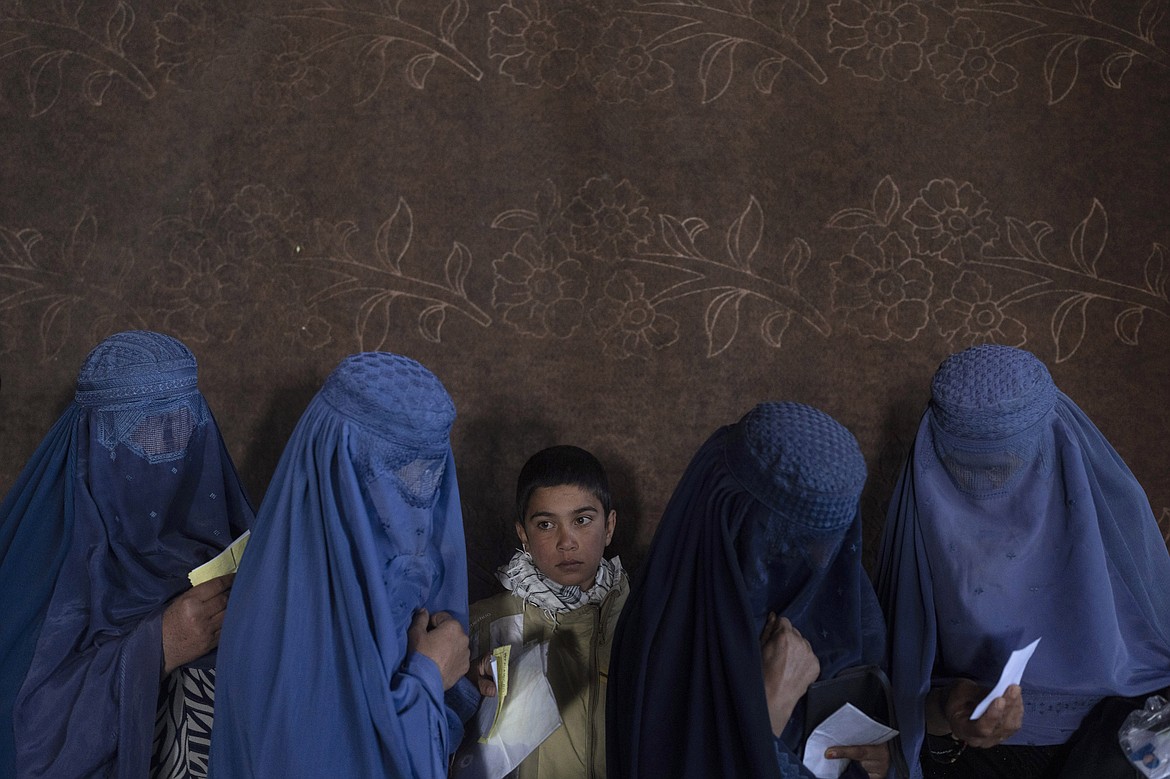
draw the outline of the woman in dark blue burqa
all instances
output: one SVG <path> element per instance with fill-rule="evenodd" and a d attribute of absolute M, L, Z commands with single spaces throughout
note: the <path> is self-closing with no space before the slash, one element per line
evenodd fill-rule
<path fill-rule="evenodd" d="M 364 353 L 344 359 L 308 406 L 285 449 L 263 503 L 235 583 L 221 643 L 211 767 L 215 779 L 258 777 L 432 778 L 446 776 L 449 755 L 461 738 L 462 722 L 445 703 L 444 693 L 468 670 L 466 560 L 459 493 L 448 435 L 456 408 L 439 380 L 415 360 L 387 353 Z"/>
<path fill-rule="evenodd" d="M 797 755 L 804 730 L 802 697 L 811 681 L 831 678 L 844 668 L 881 662 L 885 635 L 874 592 L 862 568 L 859 500 L 866 474 L 865 462 L 853 435 L 825 413 L 798 403 L 768 403 L 757 406 L 736 425 L 719 429 L 696 453 L 668 504 L 617 629 L 612 650 L 607 708 L 608 768 L 610 776 L 625 779 L 640 777 L 810 777 Z M 866 751 L 865 772 L 883 777 L 890 757 L 884 746 Z"/>
<path fill-rule="evenodd" d="M 208 406 L 198 389 L 196 359 L 181 342 L 160 333 L 131 331 L 109 337 L 89 354 L 79 374 L 75 398 L 34 454 L 0 508 L 0 776 L 25 778 L 99 776 L 139 779 L 156 772 L 170 776 L 199 775 L 206 765 L 207 711 L 201 725 L 166 719 L 174 710 L 167 701 L 159 734 L 166 747 L 151 760 L 163 675 L 197 657 L 179 680 L 164 679 L 171 690 L 195 686 L 208 708 L 214 679 L 214 648 L 230 581 L 221 578 L 192 589 L 187 574 L 215 555 L 251 524 L 253 514 Z"/>
<path fill-rule="evenodd" d="M 1116 743 L 1120 719 L 1141 700 L 1126 703 L 1115 696 L 1143 696 L 1170 683 L 1170 558 L 1143 490 L 1115 451 L 1075 403 L 1057 389 L 1045 365 L 1028 351 L 986 344 L 947 357 L 933 377 L 931 401 L 902 474 L 884 531 L 878 585 L 889 620 L 892 681 L 908 760 L 915 775 L 999 777 L 1135 777 Z M 996 681 L 1010 652 L 1040 638 L 1019 688 L 1013 688 L 977 721 L 968 719 L 973 707 Z M 926 731 L 931 733 L 929 754 L 918 762 Z"/>

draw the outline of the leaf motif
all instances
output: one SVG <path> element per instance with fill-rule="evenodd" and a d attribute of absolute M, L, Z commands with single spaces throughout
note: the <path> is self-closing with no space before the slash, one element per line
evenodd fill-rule
<path fill-rule="evenodd" d="M 63 258 L 68 268 L 84 267 L 93 253 L 97 232 L 97 224 L 91 210 L 87 207 L 78 222 L 74 227 L 66 244 Z"/>
<path fill-rule="evenodd" d="M 803 272 L 811 257 L 811 250 L 808 244 L 802 239 L 797 238 L 792 241 L 781 263 L 781 280 L 784 285 L 791 288 L 795 287 L 797 277 Z"/>
<path fill-rule="evenodd" d="M 412 238 L 413 224 L 412 212 L 405 200 L 400 197 L 395 211 L 389 219 L 382 224 L 377 235 L 375 245 L 377 256 L 384 266 L 395 275 L 402 276 L 401 261 L 410 244 Z"/>
<path fill-rule="evenodd" d="M 668 214 L 660 214 L 660 221 L 662 237 L 668 248 L 677 256 L 684 257 L 697 258 L 701 256 L 695 247 L 693 241 L 684 224 L 675 217 Z"/>
<path fill-rule="evenodd" d="M 196 226 L 202 226 L 213 210 L 215 205 L 214 196 L 208 184 L 204 183 L 191 192 L 188 202 L 188 213 L 191 223 Z"/>
<path fill-rule="evenodd" d="M 439 23 L 440 36 L 443 41 L 453 45 L 454 34 L 467 18 L 469 13 L 469 6 L 466 0 L 452 0 L 442 11 Z"/>
<path fill-rule="evenodd" d="M 1037 262 L 1042 262 L 1050 264 L 1039 245 L 1040 240 L 1053 230 L 1047 223 L 1039 222 L 1027 226 L 1020 220 L 1010 216 L 1005 218 L 1008 224 L 1008 241 L 1012 248 L 1021 256 Z"/>
<path fill-rule="evenodd" d="M 1089 214 L 1074 230 L 1070 238 L 1070 250 L 1075 263 L 1083 272 L 1092 277 L 1097 278 L 1096 264 L 1103 251 L 1108 238 L 1108 220 L 1106 212 L 1099 201 L 1094 198 Z"/>
<path fill-rule="evenodd" d="M 37 58 L 31 65 L 28 78 L 29 90 L 32 101 L 32 107 L 31 116 L 38 116 L 49 110 L 55 103 L 59 95 L 62 84 L 62 63 L 69 52 L 59 51 L 52 51 Z"/>
<path fill-rule="evenodd" d="M 1054 311 L 1051 322 L 1051 332 L 1057 348 L 1056 362 L 1062 362 L 1072 356 L 1080 346 L 1086 330 L 1086 308 L 1088 303 L 1094 296 L 1088 293 L 1079 293 L 1064 300 Z"/>
<path fill-rule="evenodd" d="M 1105 84 L 1115 89 L 1120 89 L 1122 85 L 1121 81 L 1131 65 L 1135 56 L 1135 52 L 1127 50 L 1110 55 L 1101 65 L 1101 75 Z"/>
<path fill-rule="evenodd" d="M 71 327 L 71 312 L 68 304 L 72 302 L 68 297 L 61 296 L 52 302 L 42 314 L 40 325 L 40 332 L 44 356 L 49 359 L 58 353 L 69 338 Z"/>
<path fill-rule="evenodd" d="M 1114 322 L 1115 332 L 1120 340 L 1130 346 L 1138 346 L 1138 332 L 1144 318 L 1144 307 L 1138 306 L 1124 311 L 1117 315 Z"/>
<path fill-rule="evenodd" d="M 535 212 L 523 209 L 512 209 L 497 215 L 491 224 L 491 228 L 525 231 L 534 229 L 539 226 L 539 219 Z"/>
<path fill-rule="evenodd" d="M 716 296 L 707 307 L 705 314 L 705 328 L 708 340 L 708 357 L 714 357 L 726 349 L 734 339 L 738 331 L 739 313 L 739 304 L 748 293 L 745 289 L 733 288 Z"/>
<path fill-rule="evenodd" d="M 784 0 L 781 6 L 780 13 L 780 23 L 781 29 L 788 31 L 792 31 L 796 24 L 802 20 L 807 13 L 809 5 L 808 0 Z"/>
<path fill-rule="evenodd" d="M 94 71 L 87 76 L 83 83 L 83 94 L 86 100 L 91 104 L 97 106 L 101 105 L 104 98 L 104 94 L 112 83 L 113 71 Z"/>
<path fill-rule="evenodd" d="M 744 271 L 750 271 L 752 259 L 760 244 L 763 230 L 763 221 L 762 210 L 756 198 L 752 195 L 746 208 L 729 228 L 727 235 L 727 247 L 730 258 L 735 266 Z"/>
<path fill-rule="evenodd" d="M 464 283 L 472 264 L 472 256 L 470 250 L 460 242 L 455 241 L 451 251 L 445 262 L 445 274 L 450 288 L 463 297 L 467 296 L 464 287 Z"/>
<path fill-rule="evenodd" d="M 703 86 L 702 104 L 706 104 L 715 100 L 723 94 L 729 86 L 734 72 L 734 51 L 742 39 L 725 37 L 708 46 L 701 58 L 699 66 L 699 79 Z"/>
<path fill-rule="evenodd" d="M 434 65 L 438 55 L 434 53 L 425 53 L 417 55 L 410 60 L 406 66 L 405 73 L 408 83 L 417 90 L 421 90 L 425 88 L 425 81 L 432 69 Z"/>
<path fill-rule="evenodd" d="M 1155 28 L 1160 23 L 1166 12 L 1166 0 L 1148 0 L 1143 5 L 1139 14 L 1138 29 L 1140 37 L 1149 42 L 1153 42 Z"/>
<path fill-rule="evenodd" d="M 35 269 L 37 266 L 31 254 L 32 247 L 42 239 L 41 233 L 28 228 L 19 232 L 0 227 L 0 261 L 0 268 L 4 266 L 29 269 Z"/>
<path fill-rule="evenodd" d="M 838 212 L 828 222 L 829 227 L 838 229 L 855 230 L 871 227 L 879 227 L 883 226 L 872 211 L 860 208 L 849 208 Z"/>
<path fill-rule="evenodd" d="M 427 340 L 436 343 L 441 342 L 441 328 L 445 320 L 446 312 L 446 305 L 438 304 L 425 309 L 419 316 L 418 325 L 420 334 Z"/>
<path fill-rule="evenodd" d="M 1086 39 L 1085 36 L 1068 36 L 1051 48 L 1044 63 L 1044 77 L 1049 93 L 1049 105 L 1053 105 L 1061 101 L 1075 85 L 1079 71 L 1079 49 Z"/>
<path fill-rule="evenodd" d="M 119 2 L 112 12 L 106 26 L 107 37 L 110 47 L 119 53 L 123 52 L 122 42 L 133 26 L 135 19 L 133 8 L 125 2 Z"/>
<path fill-rule="evenodd" d="M 753 68 L 752 77 L 755 88 L 763 94 L 771 94 L 776 80 L 782 71 L 785 60 L 781 58 L 769 58 L 761 61 Z"/>
<path fill-rule="evenodd" d="M 552 180 L 546 179 L 538 190 L 535 199 L 536 214 L 538 223 L 543 222 L 547 223 L 560 211 L 561 203 L 559 192 Z"/>
<path fill-rule="evenodd" d="M 779 309 L 764 319 L 760 327 L 762 337 L 767 344 L 775 348 L 780 348 L 782 344 L 782 339 L 791 321 L 792 313 L 786 309 Z"/>
<path fill-rule="evenodd" d="M 900 206 L 900 193 L 891 176 L 887 175 L 880 181 L 875 189 L 872 199 L 873 214 L 875 218 L 882 226 L 887 227 L 891 224 Z"/>
<path fill-rule="evenodd" d="M 385 39 L 376 39 L 361 49 L 356 67 L 357 73 L 357 90 L 359 103 L 368 101 L 378 92 L 384 80 L 387 69 L 386 52 L 389 42 Z"/>
<path fill-rule="evenodd" d="M 366 299 L 359 308 L 356 321 L 356 328 L 359 342 L 363 351 L 376 351 L 380 350 L 389 333 L 389 313 L 390 305 L 399 293 L 395 292 L 384 292 L 373 295 Z"/>
<path fill-rule="evenodd" d="M 1146 288 L 1155 295 L 1167 299 L 1167 277 L 1164 253 L 1164 247 L 1160 244 L 1154 243 L 1150 254 L 1144 266 L 1144 273 Z"/>

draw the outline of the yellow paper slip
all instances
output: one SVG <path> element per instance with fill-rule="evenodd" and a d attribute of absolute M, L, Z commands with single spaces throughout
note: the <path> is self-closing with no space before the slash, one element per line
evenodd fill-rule
<path fill-rule="evenodd" d="M 241 558 L 250 535 L 250 531 L 245 531 L 241 536 L 214 558 L 192 570 L 189 574 L 189 579 L 194 586 L 219 577 L 236 572 Z"/>
<path fill-rule="evenodd" d="M 508 693 L 508 675 L 511 649 L 511 645 L 504 645 L 493 650 L 492 669 L 497 688 L 497 705 L 494 719 L 488 733 L 480 739 L 480 743 L 485 743 L 495 734 L 501 711 Z"/>

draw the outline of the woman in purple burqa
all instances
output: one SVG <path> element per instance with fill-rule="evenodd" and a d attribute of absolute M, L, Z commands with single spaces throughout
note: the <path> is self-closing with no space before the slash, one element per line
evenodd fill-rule
<path fill-rule="evenodd" d="M 1170 683 L 1170 558 L 1145 494 L 1120 457 L 1080 409 L 1056 387 L 1046 367 L 1028 351 L 985 344 L 950 356 L 934 375 L 931 399 L 893 498 L 883 538 L 877 589 L 889 624 L 891 676 L 907 757 L 915 776 L 978 777 L 1134 777 L 1116 743 L 1119 723 L 1147 695 Z M 996 682 L 1010 653 L 1040 639 L 1019 686 L 1010 687 L 979 720 L 969 720 L 974 707 Z"/>
<path fill-rule="evenodd" d="M 196 359 L 181 342 L 160 333 L 133 331 L 110 336 L 91 352 L 80 371 L 75 398 L 38 448 L 0 507 L 0 776 L 25 778 L 100 776 L 124 778 L 201 775 L 205 769 L 214 679 L 214 652 L 231 577 L 192 587 L 187 573 L 218 553 L 251 524 L 253 513 L 208 406 L 198 389 Z M 183 689 L 193 692 L 202 711 L 189 711 Z"/>

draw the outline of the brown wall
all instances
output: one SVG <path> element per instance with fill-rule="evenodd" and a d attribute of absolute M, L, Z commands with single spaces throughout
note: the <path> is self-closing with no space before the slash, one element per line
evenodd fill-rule
<path fill-rule="evenodd" d="M 571 3 L 546 0 L 93 2 L 66 0 L 0 9 L 0 489 L 5 491 L 69 397 L 80 360 L 106 334 L 133 326 L 162 330 L 185 340 L 201 360 L 201 384 L 257 502 L 294 423 L 319 383 L 343 355 L 367 348 L 397 351 L 423 361 L 445 382 L 461 412 L 453 434 L 465 506 L 475 596 L 491 588 L 490 572 L 511 549 L 510 494 L 521 462 L 540 446 L 569 441 L 594 450 L 613 470 L 621 520 L 617 550 L 635 563 L 680 472 L 702 439 L 761 400 L 804 400 L 830 412 L 857 434 L 872 470 L 865 503 L 871 562 L 886 503 L 940 359 L 984 339 L 1027 347 L 1047 362 L 1058 384 L 1093 417 L 1143 482 L 1164 527 L 1170 527 L 1170 476 L 1166 467 L 1170 244 L 1170 33 L 1142 3 L 1036 3 L 735 0 Z"/>

